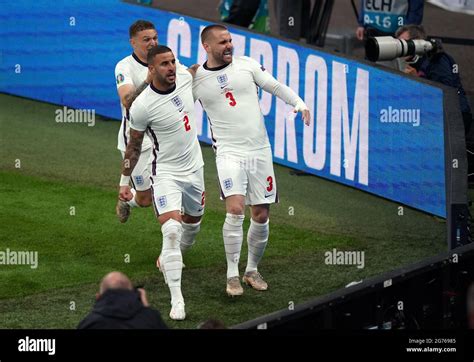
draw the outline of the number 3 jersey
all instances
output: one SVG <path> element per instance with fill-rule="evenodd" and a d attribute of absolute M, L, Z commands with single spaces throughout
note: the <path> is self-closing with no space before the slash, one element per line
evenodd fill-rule
<path fill-rule="evenodd" d="M 152 168 L 152 175 L 167 173 L 175 175 L 187 175 L 193 173 L 204 165 L 201 151 L 197 136 L 194 112 L 194 102 L 192 92 L 192 75 L 182 67 L 176 67 L 176 85 L 168 91 L 164 92 L 157 89 L 151 84 L 135 99 L 130 110 L 130 127 L 135 130 L 148 132 L 154 144 Z"/>
<path fill-rule="evenodd" d="M 207 114 L 211 130 L 213 144 L 217 155 L 228 154 L 239 156 L 245 156 L 257 150 L 269 148 L 270 145 L 262 113 L 259 104 L 258 87 L 278 96 L 288 103 L 293 105 L 302 100 L 289 88 L 276 81 L 259 63 L 248 57 L 234 57 L 230 64 L 215 68 L 208 68 L 206 63 L 197 70 L 193 85 L 194 98 L 199 100 Z"/>

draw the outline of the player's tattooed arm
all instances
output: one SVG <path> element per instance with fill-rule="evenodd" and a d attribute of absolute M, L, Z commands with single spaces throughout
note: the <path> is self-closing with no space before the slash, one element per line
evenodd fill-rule
<path fill-rule="evenodd" d="M 130 128 L 130 139 L 126 149 L 124 159 L 122 165 L 122 175 L 126 176 L 130 176 L 133 170 L 137 163 L 140 156 L 142 144 L 144 136 L 144 132 L 138 131 Z"/>
<path fill-rule="evenodd" d="M 199 68 L 200 64 L 195 64 L 190 67 L 186 69 L 188 70 L 186 71 L 190 72 L 193 77 L 194 77 L 196 73 L 198 68 Z"/>
<path fill-rule="evenodd" d="M 143 83 L 133 90 L 128 93 L 124 96 L 123 103 L 126 109 L 129 110 L 133 102 L 145 89 L 149 84 L 147 82 L 143 82 Z"/>

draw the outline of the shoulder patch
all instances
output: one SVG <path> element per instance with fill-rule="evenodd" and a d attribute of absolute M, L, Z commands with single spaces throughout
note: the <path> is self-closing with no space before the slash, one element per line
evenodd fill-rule
<path fill-rule="evenodd" d="M 116 77 L 116 81 L 117 85 L 121 84 L 125 79 L 123 75 L 124 74 L 119 73 Z"/>

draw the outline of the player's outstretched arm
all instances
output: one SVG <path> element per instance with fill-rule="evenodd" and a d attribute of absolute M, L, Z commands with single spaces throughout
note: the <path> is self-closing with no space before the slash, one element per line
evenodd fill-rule
<path fill-rule="evenodd" d="M 310 113 L 308 108 L 302 99 L 289 87 L 279 82 L 270 74 L 266 71 L 264 67 L 254 60 L 247 57 L 243 57 L 246 58 L 253 74 L 255 83 L 261 88 L 266 91 L 285 101 L 285 103 L 292 105 L 295 113 L 300 112 L 302 113 L 302 118 L 307 127 L 310 123 Z"/>
<path fill-rule="evenodd" d="M 309 126 L 310 122 L 310 114 L 309 110 L 307 106 L 301 98 L 289 87 L 279 82 L 275 79 L 272 76 L 270 80 L 269 78 L 262 88 L 266 91 L 271 93 L 284 101 L 288 104 L 291 104 L 294 108 L 294 113 L 302 112 L 302 118 L 306 126 Z"/>
<path fill-rule="evenodd" d="M 305 124 L 305 125 L 309 126 L 310 124 L 310 114 L 309 110 L 304 102 L 300 103 L 302 104 L 296 104 L 294 109 L 294 113 L 302 112 L 302 118 Z"/>
<path fill-rule="evenodd" d="M 131 175 L 137 163 L 140 156 L 142 144 L 144 136 L 144 132 L 130 129 L 130 140 L 127 146 L 125 153 L 124 159 L 122 165 L 122 174 L 120 182 L 119 199 L 126 201 L 130 200 L 133 196 L 131 192 L 129 184 Z"/>

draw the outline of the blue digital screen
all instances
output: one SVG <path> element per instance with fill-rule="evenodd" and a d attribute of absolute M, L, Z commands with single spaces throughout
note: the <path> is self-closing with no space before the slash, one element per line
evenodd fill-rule
<path fill-rule="evenodd" d="M 310 108 L 313 119 L 311 127 L 305 127 L 299 115 L 295 119 L 292 115 L 292 108 L 268 93 L 261 94 L 261 105 L 274 156 L 274 162 L 347 185 L 441 217 L 446 217 L 443 114 L 443 90 L 424 83 L 352 60 L 289 42 L 231 27 L 236 56 L 247 55 L 262 63 L 268 72 L 298 93 Z M 97 114 L 118 119 L 122 118 L 115 84 L 114 69 L 117 62 L 131 53 L 128 32 L 129 25 L 138 19 L 148 19 L 156 25 L 160 43 L 170 46 L 183 65 L 203 64 L 206 55 L 200 44 L 200 30 L 210 23 L 178 14 L 151 8 L 123 3 L 116 0 L 59 2 L 50 0 L 33 3 L 26 1 L 3 2 L 0 16 L 1 56 L 0 91 L 80 109 L 94 109 Z M 200 140 L 210 143 L 210 133 L 205 115 L 196 104 Z"/>

